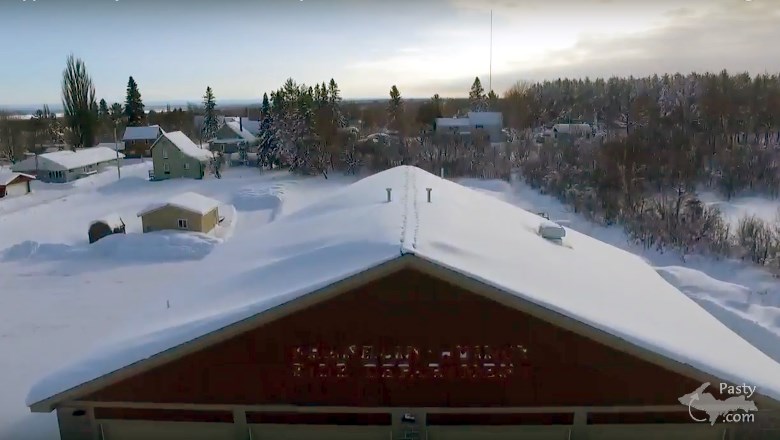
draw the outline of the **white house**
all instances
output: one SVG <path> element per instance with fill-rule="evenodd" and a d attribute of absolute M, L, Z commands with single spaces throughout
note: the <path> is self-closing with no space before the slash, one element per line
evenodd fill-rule
<path fill-rule="evenodd" d="M 17 173 L 12 172 L 6 169 L 0 169 L 0 199 L 8 197 L 12 197 L 24 195 L 30 193 L 31 191 L 30 181 L 35 180 L 35 177 L 29 174 Z"/>
<path fill-rule="evenodd" d="M 111 148 L 103 147 L 94 147 L 73 151 L 67 150 L 52 152 L 29 157 L 11 166 L 11 170 L 15 172 L 27 173 L 36 176 L 38 180 L 45 182 L 65 183 L 83 177 L 94 174 L 112 165 L 116 165 L 118 160 L 124 159 L 125 155 Z"/>
<path fill-rule="evenodd" d="M 435 122 L 435 131 L 438 133 L 451 133 L 466 136 L 474 134 L 476 130 L 483 130 L 488 136 L 491 143 L 496 143 L 503 142 L 505 137 L 503 133 L 503 115 L 499 112 L 469 112 L 466 117 L 458 118 L 437 118 Z"/>

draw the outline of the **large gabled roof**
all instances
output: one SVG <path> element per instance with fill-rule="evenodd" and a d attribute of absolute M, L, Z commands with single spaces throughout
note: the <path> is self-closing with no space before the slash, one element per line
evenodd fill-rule
<path fill-rule="evenodd" d="M 97 352 L 39 382 L 31 389 L 27 401 L 35 410 L 47 410 L 82 386 L 148 363 L 254 318 L 305 298 L 327 286 L 403 257 L 425 262 L 495 290 L 512 299 L 562 317 L 614 340 L 708 377 L 757 386 L 759 394 L 780 399 L 780 365 L 731 330 L 667 282 L 639 257 L 569 229 L 561 243 L 546 240 L 536 233 L 544 219 L 522 209 L 412 167 L 398 167 L 364 179 L 327 198 L 247 233 L 243 240 L 263 245 L 241 246 L 229 241 L 209 257 L 232 261 L 229 270 L 202 275 L 203 298 L 212 298 L 198 315 Z M 390 203 L 386 201 L 386 188 L 392 188 Z M 431 203 L 427 202 L 426 188 L 431 188 Z"/>
<path fill-rule="evenodd" d="M 11 169 L 15 171 L 61 171 L 72 170 L 124 158 L 124 154 L 118 152 L 111 148 L 97 146 L 95 147 L 80 149 L 74 151 L 66 150 L 52 152 L 26 158 L 22 161 L 12 165 Z"/>

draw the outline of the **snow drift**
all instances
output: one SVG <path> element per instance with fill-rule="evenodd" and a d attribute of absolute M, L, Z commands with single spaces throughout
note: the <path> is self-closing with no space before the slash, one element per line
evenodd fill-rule
<path fill-rule="evenodd" d="M 2 252 L 2 260 L 7 261 L 29 260 L 36 261 L 48 261 L 84 259 L 108 259 L 119 262 L 141 262 L 146 263 L 199 260 L 207 256 L 221 240 L 204 234 L 169 231 L 161 231 L 143 234 L 116 234 L 108 236 L 91 245 L 85 244 L 72 245 L 56 243 L 41 243 L 34 241 L 26 241 L 10 247 Z"/>
<path fill-rule="evenodd" d="M 281 209 L 284 199 L 284 186 L 276 184 L 268 188 L 246 187 L 240 188 L 233 197 L 232 203 L 238 211 L 249 211 L 272 210 L 272 221 Z"/>

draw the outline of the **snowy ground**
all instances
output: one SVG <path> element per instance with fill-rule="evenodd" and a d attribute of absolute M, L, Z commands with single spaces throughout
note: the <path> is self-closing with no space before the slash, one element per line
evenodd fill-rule
<path fill-rule="evenodd" d="M 190 274 L 219 269 L 213 260 L 220 246 L 242 246 L 242 236 L 352 182 L 353 178 L 298 178 L 283 172 L 259 173 L 256 169 L 230 168 L 221 180 L 149 182 L 147 178 L 150 162 L 125 165 L 119 181 L 114 169 L 67 185 L 33 183 L 33 195 L 0 201 L 0 354 L 0 387 L 0 440 L 58 439 L 55 415 L 30 414 L 23 401 L 31 385 L 41 377 L 99 347 L 130 334 L 153 319 L 177 314 L 190 301 L 188 283 L 198 282 Z M 738 262 L 689 257 L 684 262 L 679 255 L 650 252 L 629 244 L 620 229 L 599 227 L 572 213 L 553 198 L 543 196 L 519 182 L 514 185 L 496 181 L 462 180 L 463 184 L 533 212 L 546 211 L 553 220 L 567 220 L 567 226 L 644 257 L 667 280 L 762 350 L 780 362 L 780 284 L 766 273 Z M 137 212 L 147 205 L 185 191 L 195 191 L 221 201 L 226 224 L 212 236 L 157 233 L 141 235 Z M 87 244 L 87 228 L 91 220 L 116 212 L 121 215 L 128 227 L 128 235 L 109 237 L 91 246 Z M 264 243 L 247 243 L 247 251 Z"/>
<path fill-rule="evenodd" d="M 773 223 L 778 220 L 778 213 L 780 209 L 780 199 L 771 199 L 760 196 L 745 196 L 735 197 L 730 200 L 726 200 L 723 196 L 712 191 L 700 191 L 696 194 L 707 205 L 716 207 L 720 210 L 724 217 L 732 227 L 736 227 L 740 219 L 744 217 L 753 215 L 765 221 Z"/>

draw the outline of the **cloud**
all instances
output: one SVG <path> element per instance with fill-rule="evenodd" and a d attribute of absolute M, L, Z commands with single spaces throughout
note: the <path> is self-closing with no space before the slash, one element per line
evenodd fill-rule
<path fill-rule="evenodd" d="M 760 1 L 744 2 L 722 1 L 713 3 L 715 8 L 672 8 L 664 13 L 665 23 L 645 31 L 615 36 L 581 35 L 573 45 L 562 49 L 548 51 L 538 62 L 530 63 L 512 60 L 507 68 L 493 75 L 494 89 L 505 90 L 519 80 L 539 80 L 563 77 L 598 77 L 659 74 L 679 72 L 728 70 L 738 72 L 748 71 L 753 74 L 780 72 L 780 27 L 780 2 Z M 412 88 L 428 94 L 434 90 L 445 96 L 460 96 L 466 94 L 474 75 L 463 75 L 459 78 L 447 81 L 417 83 Z"/>

